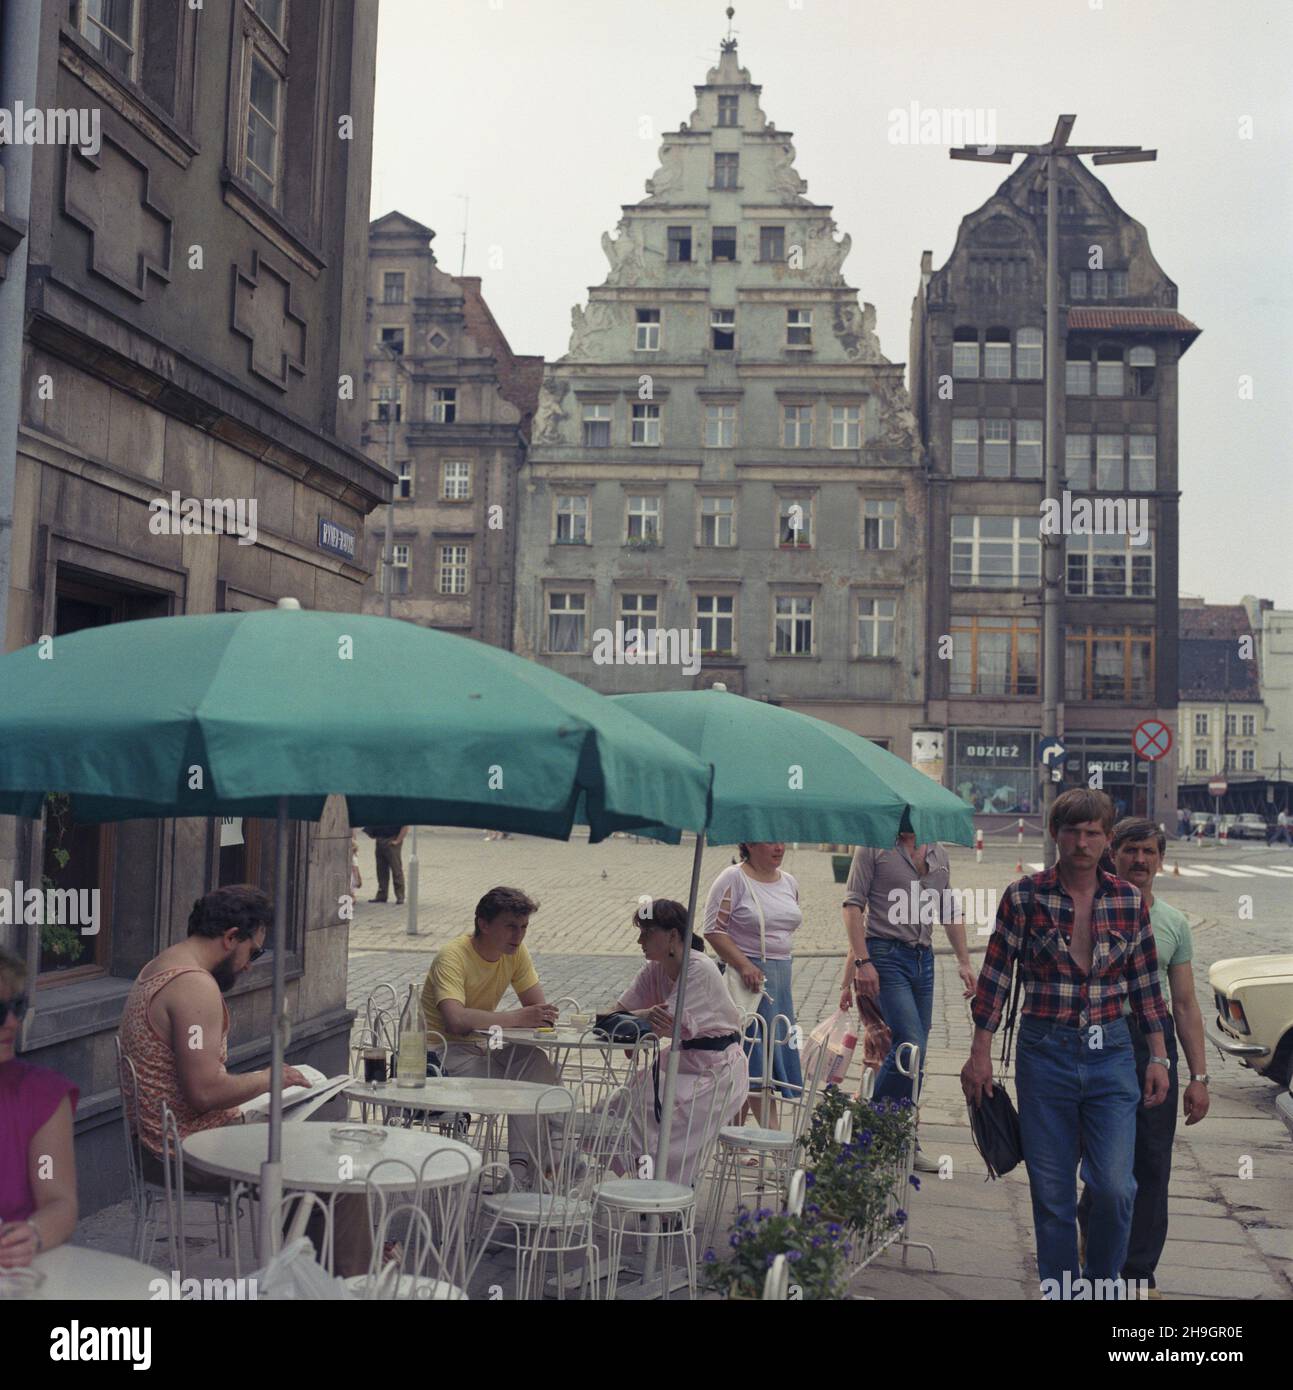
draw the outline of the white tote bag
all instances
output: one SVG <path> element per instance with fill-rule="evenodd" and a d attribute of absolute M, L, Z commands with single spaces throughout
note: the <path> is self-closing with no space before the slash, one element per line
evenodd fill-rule
<path fill-rule="evenodd" d="M 764 992 L 762 988 L 753 991 L 744 984 L 739 971 L 729 964 L 725 968 L 724 976 L 730 996 L 743 1015 L 757 1012 Z M 760 959 L 766 961 L 765 918 L 760 898 L 751 881 L 747 880 L 750 894 L 754 902 L 759 919 Z"/>

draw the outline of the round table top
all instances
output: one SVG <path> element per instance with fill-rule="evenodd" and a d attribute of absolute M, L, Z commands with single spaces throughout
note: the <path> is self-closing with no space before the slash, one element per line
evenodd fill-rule
<path fill-rule="evenodd" d="M 371 1146 L 332 1137 L 332 1130 L 344 1126 L 323 1122 L 288 1122 L 282 1129 L 282 1181 L 284 1189 L 329 1193 L 346 1190 L 365 1180 L 370 1170 L 386 1159 L 402 1160 L 401 1164 L 382 1168 L 374 1180 L 379 1186 L 400 1192 L 415 1185 L 413 1174 L 421 1172 L 424 1187 L 451 1185 L 481 1170 L 480 1152 L 459 1141 L 419 1130 L 384 1129 L 385 1140 Z M 183 1141 L 185 1160 L 206 1171 L 233 1180 L 257 1183 L 268 1153 L 268 1125 L 228 1125 L 193 1134 Z M 343 1178 L 341 1158 L 351 1159 Z"/>
<path fill-rule="evenodd" d="M 602 1050 L 613 1049 L 631 1050 L 633 1043 L 621 1039 L 615 1042 L 595 1035 L 592 1029 L 558 1028 L 553 1034 L 536 1035 L 535 1030 L 502 1028 L 496 1036 L 500 1036 L 505 1043 L 562 1049 L 577 1048 Z M 489 1037 L 488 1030 L 478 1030 L 482 1039 Z"/>
<path fill-rule="evenodd" d="M 569 1095 L 563 1090 L 543 1083 L 504 1079 L 463 1076 L 459 1077 L 428 1077 L 425 1087 L 405 1087 L 390 1083 L 379 1085 L 358 1082 L 342 1091 L 346 1097 L 370 1104 L 429 1111 L 465 1111 L 482 1115 L 534 1114 L 541 1101 L 540 1114 L 553 1114 L 569 1109 Z"/>
<path fill-rule="evenodd" d="M 64 1245 L 36 1255 L 31 1266 L 46 1276 L 37 1296 L 43 1300 L 116 1300 L 147 1301 L 154 1296 L 154 1280 L 169 1287 L 168 1277 L 156 1269 L 130 1258 L 93 1249 Z"/>

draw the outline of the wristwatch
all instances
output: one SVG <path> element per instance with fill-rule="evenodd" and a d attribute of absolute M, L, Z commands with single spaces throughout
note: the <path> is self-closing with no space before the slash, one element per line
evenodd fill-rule
<path fill-rule="evenodd" d="M 869 958 L 865 958 L 854 957 L 853 964 L 856 970 L 872 963 Z"/>
<path fill-rule="evenodd" d="M 1190 1078 L 1190 1082 L 1199 1082 L 1207 1086 L 1210 1082 L 1210 1076 L 1207 1072 L 1200 1074 L 1195 1074 L 1191 1073 Z"/>
<path fill-rule="evenodd" d="M 1171 1064 L 1170 1058 L 1166 1056 L 1151 1056 L 1146 1060 L 1151 1064 L 1160 1064 L 1170 1070 Z"/>

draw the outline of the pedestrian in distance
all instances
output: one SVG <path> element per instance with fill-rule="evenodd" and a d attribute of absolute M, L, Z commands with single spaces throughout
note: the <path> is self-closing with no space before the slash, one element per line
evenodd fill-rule
<path fill-rule="evenodd" d="M 404 903 L 405 885 L 400 848 L 409 827 L 393 826 L 364 826 L 364 833 L 375 840 L 376 861 L 378 882 L 377 893 L 370 901 L 376 903 L 387 902 L 390 882 L 393 876 L 397 905 Z"/>
<path fill-rule="evenodd" d="M 1138 1107 L 1161 1107 L 1169 1094 L 1171 1065 L 1163 1035 L 1168 1013 L 1162 994 L 1149 908 L 1136 887 L 1098 867 L 1113 828 L 1113 807 L 1105 793 L 1079 787 L 1061 794 L 1052 805 L 1048 826 L 1059 853 L 1056 866 L 1010 884 L 1001 900 L 971 1011 L 975 1026 L 970 1056 L 961 1072 L 962 1088 L 970 1105 L 993 1092 L 991 1048 L 1010 995 L 1013 963 L 1018 960 L 1024 995 L 1016 1058 L 1021 1146 L 1029 1177 L 1041 1288 L 1047 1298 L 1073 1297 L 1082 1280 L 1118 1281 L 1126 1260 L 1136 1192 L 1134 1170 Z M 1076 1177 L 1079 1161 L 1090 1198 L 1085 1259 L 1079 1264 Z M 1127 1003 L 1148 1052 L 1143 1085 L 1138 1083 L 1135 1052 L 1123 1005 Z"/>
<path fill-rule="evenodd" d="M 1276 825 L 1268 840 L 1268 844 L 1282 843 L 1287 846 L 1293 846 L 1293 841 L 1290 837 L 1290 818 L 1288 812 L 1282 809 L 1277 816 Z"/>

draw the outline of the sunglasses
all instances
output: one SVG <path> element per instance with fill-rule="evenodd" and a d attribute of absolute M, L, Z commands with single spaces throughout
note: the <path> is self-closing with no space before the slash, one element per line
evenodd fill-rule
<path fill-rule="evenodd" d="M 4 1025 L 11 1012 L 16 1021 L 21 1021 L 27 1012 L 29 1001 L 27 995 L 21 995 L 9 1000 L 0 1000 L 0 1026 Z"/>

